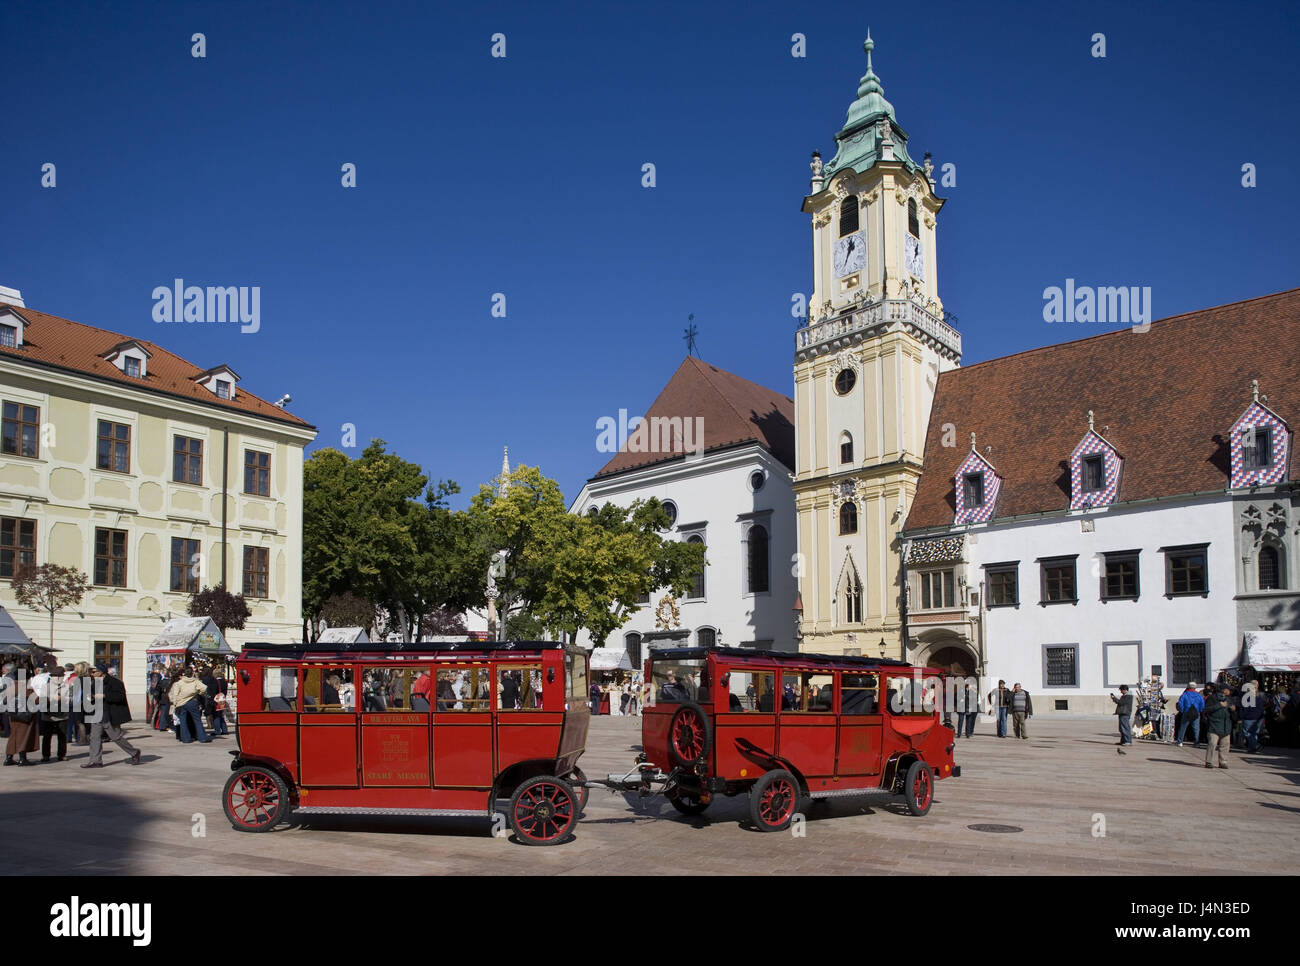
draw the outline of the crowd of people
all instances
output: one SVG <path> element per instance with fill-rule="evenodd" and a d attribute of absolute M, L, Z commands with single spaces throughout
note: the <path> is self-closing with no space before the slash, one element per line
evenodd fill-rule
<path fill-rule="evenodd" d="M 223 673 L 224 667 L 197 658 L 187 664 L 156 669 L 150 672 L 149 693 L 151 701 L 150 727 L 163 732 L 174 731 L 178 741 L 184 743 L 205 742 L 230 734 L 226 717 L 228 712 L 227 695 L 229 687 Z"/>
<path fill-rule="evenodd" d="M 644 691 L 639 672 L 603 682 L 592 681 L 590 688 L 591 714 L 601 714 L 606 695 L 608 697 L 608 713 L 612 715 L 634 716 L 639 715 L 647 697 Z"/>

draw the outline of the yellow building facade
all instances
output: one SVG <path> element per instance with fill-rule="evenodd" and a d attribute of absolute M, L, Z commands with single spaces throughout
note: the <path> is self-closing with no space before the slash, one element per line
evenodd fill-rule
<path fill-rule="evenodd" d="M 184 616 L 193 590 L 221 584 L 247 597 L 253 614 L 244 630 L 227 632 L 232 648 L 254 641 L 287 642 L 301 637 L 302 479 L 303 448 L 316 436 L 313 428 L 288 412 L 237 387 L 238 377 L 228 366 L 204 371 L 155 345 L 35 311 L 9 290 L 0 306 L 0 397 L 4 418 L 3 451 L 0 455 L 0 600 L 34 641 L 49 647 L 49 616 L 18 605 L 10 579 L 22 565 L 52 563 L 82 569 L 94 585 L 81 602 L 57 614 L 53 631 L 58 660 L 118 663 L 129 695 L 141 697 L 145 689 L 145 651 L 169 616 Z"/>
<path fill-rule="evenodd" d="M 901 658 L 904 603 L 899 535 L 920 475 L 930 410 L 938 374 L 960 364 L 961 336 L 946 321 L 938 293 L 936 245 L 937 216 L 944 201 L 936 195 L 929 157 L 919 166 L 907 153 L 907 135 L 898 123 L 871 66 L 872 41 L 867 39 L 868 66 L 843 128 L 836 136 L 838 151 L 828 164 L 814 154 L 810 190 L 802 209 L 811 216 L 814 282 L 807 326 L 796 332 L 794 371 L 797 470 L 794 483 L 798 528 L 801 650 Z"/>

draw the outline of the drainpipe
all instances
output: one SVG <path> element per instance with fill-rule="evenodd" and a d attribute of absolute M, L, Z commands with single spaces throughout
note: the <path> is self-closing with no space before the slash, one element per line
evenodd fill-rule
<path fill-rule="evenodd" d="M 221 514 L 221 568 L 221 585 L 224 589 L 227 585 L 227 511 L 228 489 L 228 427 L 223 427 L 222 495 Z"/>

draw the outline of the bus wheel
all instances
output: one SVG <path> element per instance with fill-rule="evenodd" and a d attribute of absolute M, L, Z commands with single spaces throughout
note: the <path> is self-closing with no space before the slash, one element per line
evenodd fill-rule
<path fill-rule="evenodd" d="M 578 808 L 576 798 L 570 786 L 562 779 L 550 776 L 535 776 L 521 784 L 511 799 L 510 812 L 511 824 L 520 841 L 527 845 L 548 846 L 557 844 L 568 836 L 577 820 Z"/>
<path fill-rule="evenodd" d="M 676 786 L 665 795 L 674 808 L 684 815 L 693 816 L 703 813 L 709 806 L 710 800 L 703 797 L 700 792 L 683 790 L 680 786 Z"/>
<path fill-rule="evenodd" d="M 574 767 L 566 779 L 573 789 L 578 817 L 582 817 L 589 798 L 590 789 L 585 786 L 586 778 L 585 774 L 580 768 Z"/>
<path fill-rule="evenodd" d="M 915 761 L 909 766 L 904 783 L 904 796 L 909 811 L 916 816 L 924 816 L 930 809 L 933 798 L 933 772 L 929 765 L 921 761 Z"/>
<path fill-rule="evenodd" d="M 762 831 L 779 831 L 788 827 L 799 809 L 800 793 L 799 782 L 789 771 L 776 769 L 763 774 L 750 791 L 750 808 L 752 821 Z"/>
<path fill-rule="evenodd" d="M 233 773 L 226 783 L 223 795 L 223 804 L 226 816 L 236 830 L 248 832 L 267 832 L 281 821 L 287 813 L 289 804 L 289 794 L 284 782 L 274 771 L 258 766 L 243 766 Z"/>
<path fill-rule="evenodd" d="M 697 703 L 687 701 L 681 704 L 673 714 L 669 722 L 668 745 L 669 755 L 675 765 L 689 769 L 705 760 L 711 748 L 712 740 L 712 729 L 707 715 Z"/>

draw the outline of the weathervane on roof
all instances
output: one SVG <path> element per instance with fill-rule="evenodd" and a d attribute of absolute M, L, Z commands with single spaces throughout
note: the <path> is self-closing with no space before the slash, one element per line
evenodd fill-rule
<path fill-rule="evenodd" d="M 970 445 L 973 452 L 977 450 L 976 443 L 976 433 L 971 431 L 970 438 Z"/>
<path fill-rule="evenodd" d="M 688 357 L 693 354 L 697 354 L 696 345 L 696 338 L 698 331 L 693 322 L 693 313 L 688 315 L 688 323 L 692 323 L 684 330 L 683 340 L 687 341 L 688 347 Z"/>
<path fill-rule="evenodd" d="M 1094 411 L 1090 409 L 1087 413 L 1088 423 L 1088 427 L 1090 432 L 1094 431 Z"/>
<path fill-rule="evenodd" d="M 1259 379 L 1252 379 L 1251 384 L 1252 400 L 1257 403 L 1260 399 L 1259 386 Z"/>

